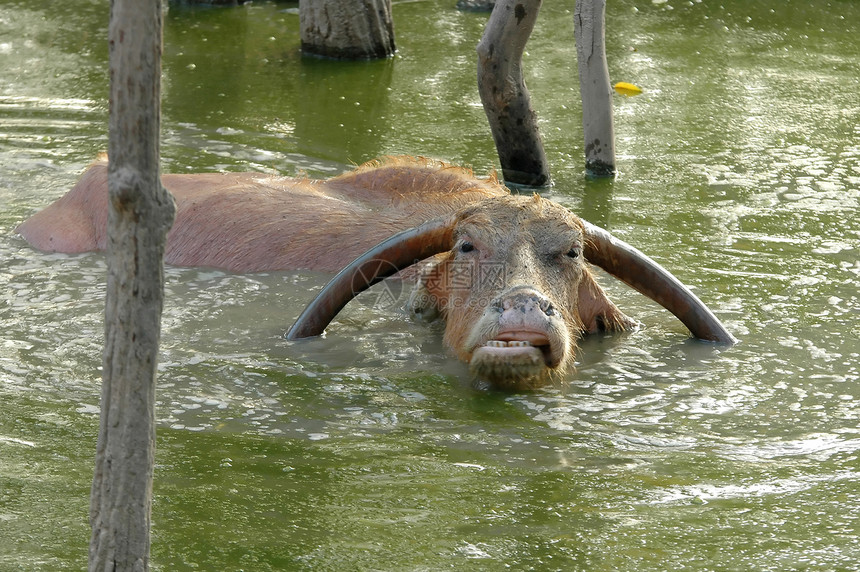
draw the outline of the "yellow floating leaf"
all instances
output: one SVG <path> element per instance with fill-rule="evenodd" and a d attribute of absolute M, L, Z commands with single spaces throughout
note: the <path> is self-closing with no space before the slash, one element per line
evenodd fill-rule
<path fill-rule="evenodd" d="M 638 95 L 642 93 L 642 89 L 635 85 L 630 83 L 624 82 L 619 82 L 614 85 L 614 90 L 620 94 L 628 96 L 634 96 Z"/>

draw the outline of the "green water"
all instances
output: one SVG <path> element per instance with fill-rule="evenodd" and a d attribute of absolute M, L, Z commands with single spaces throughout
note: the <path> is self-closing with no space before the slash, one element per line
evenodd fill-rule
<path fill-rule="evenodd" d="M 670 314 L 606 277 L 603 282 L 619 305 L 645 325 L 630 335 L 586 339 L 567 387 L 516 395 L 472 391 L 465 369 L 442 348 L 439 326 L 414 323 L 400 310 L 374 307 L 373 293 L 351 304 L 322 339 L 288 344 L 281 335 L 327 276 L 302 272 L 237 275 L 203 269 L 169 268 L 158 396 L 158 445 L 153 518 L 153 570 L 855 570 L 860 559 L 860 65 L 860 3 L 852 1 L 652 1 L 610 0 L 606 29 L 611 77 L 642 86 L 643 96 L 615 99 L 619 178 L 585 180 L 571 2 L 545 2 L 524 63 L 554 175 L 550 196 L 656 258 L 697 291 L 742 342 L 730 348 L 696 343 Z M 37 253 L 12 232 L 19 222 L 63 193 L 107 142 L 106 0 L 0 0 L 0 460 L 0 570 L 81 570 L 86 563 L 88 498 L 97 430 L 105 264 L 102 255 L 63 256 Z M 443 158 L 486 173 L 498 163 L 475 86 L 475 48 L 488 16 L 454 11 L 454 1 L 394 2 L 398 55 L 391 61 L 346 64 L 300 58 L 297 3 L 258 2 L 231 9 L 170 9 L 165 19 L 163 151 L 165 172 L 254 170 L 327 177 L 378 155 L 405 153 Z"/>

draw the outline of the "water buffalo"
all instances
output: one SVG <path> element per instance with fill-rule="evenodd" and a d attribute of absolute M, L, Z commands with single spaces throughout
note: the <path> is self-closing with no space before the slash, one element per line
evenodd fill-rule
<path fill-rule="evenodd" d="M 446 320 L 444 343 L 462 360 L 468 363 L 475 377 L 503 389 L 537 388 L 571 368 L 577 339 L 582 333 L 631 329 L 636 325 L 609 300 L 594 278 L 589 263 L 595 263 L 673 312 L 698 338 L 732 343 L 732 336 L 695 295 L 646 255 L 579 218 L 558 204 L 541 197 L 513 195 L 493 177 L 479 180 L 468 170 L 431 160 L 399 157 L 366 164 L 346 174 L 323 181 L 248 173 L 163 175 L 163 183 L 177 201 L 177 218 L 168 238 L 165 260 L 174 265 L 205 266 L 245 272 L 292 269 L 340 271 L 297 320 L 287 336 L 293 339 L 319 334 L 348 301 L 377 281 L 422 261 L 408 306 L 410 311 L 428 317 L 440 316 Z M 80 252 L 106 248 L 107 164 L 103 160 L 90 167 L 70 192 L 19 226 L 18 232 L 34 246 L 45 251 Z"/>

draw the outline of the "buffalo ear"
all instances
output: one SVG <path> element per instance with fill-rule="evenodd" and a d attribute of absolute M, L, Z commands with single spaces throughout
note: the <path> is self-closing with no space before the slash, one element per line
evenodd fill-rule
<path fill-rule="evenodd" d="M 586 259 L 591 263 L 595 264 L 661 305 L 681 320 L 695 337 L 705 340 L 729 344 L 736 343 L 736 339 L 702 301 L 674 276 L 652 259 L 630 245 L 613 236 L 605 230 L 581 220 L 585 238 L 584 251 Z"/>
<path fill-rule="evenodd" d="M 605 292 L 596 281 L 591 271 L 585 268 L 578 290 L 578 302 L 577 307 L 583 331 L 587 333 L 595 333 L 601 331 L 621 331 L 630 330 L 638 327 L 639 323 L 624 314 L 607 296 Z"/>
<path fill-rule="evenodd" d="M 446 268 L 446 254 L 441 254 L 433 257 L 420 271 L 406 307 L 407 311 L 412 315 L 426 321 L 433 321 L 443 314 L 447 303 L 447 293 L 444 289 Z"/>

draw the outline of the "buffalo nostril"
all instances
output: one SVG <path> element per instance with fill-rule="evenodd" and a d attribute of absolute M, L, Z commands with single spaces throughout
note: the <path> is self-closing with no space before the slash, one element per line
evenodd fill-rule
<path fill-rule="evenodd" d="M 513 293 L 496 301 L 492 304 L 493 308 L 500 312 L 515 311 L 524 314 L 533 311 L 540 310 L 545 316 L 555 316 L 559 313 L 547 297 L 533 291 L 528 293 L 520 292 Z"/>
<path fill-rule="evenodd" d="M 540 309 L 548 316 L 552 316 L 556 314 L 556 310 L 550 301 L 543 298 L 540 302 Z"/>

